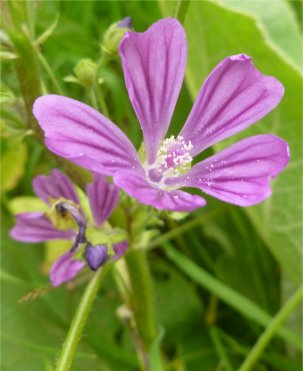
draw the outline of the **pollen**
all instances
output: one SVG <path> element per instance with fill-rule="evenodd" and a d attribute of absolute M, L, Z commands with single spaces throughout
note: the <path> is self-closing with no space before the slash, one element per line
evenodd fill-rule
<path fill-rule="evenodd" d="M 179 175 L 183 172 L 190 168 L 192 160 L 192 155 L 191 157 L 190 152 L 193 147 L 191 141 L 186 142 L 182 136 L 176 137 L 172 136 L 164 140 L 158 152 L 157 157 L 157 164 L 161 166 L 163 172 L 171 169 L 173 177 Z"/>

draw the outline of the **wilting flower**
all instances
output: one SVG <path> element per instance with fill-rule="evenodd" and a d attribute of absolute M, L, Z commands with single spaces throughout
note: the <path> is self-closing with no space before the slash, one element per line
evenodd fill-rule
<path fill-rule="evenodd" d="M 191 211 L 206 204 L 202 197 L 179 190 L 184 187 L 197 188 L 226 202 L 244 206 L 255 205 L 271 195 L 270 180 L 276 177 L 288 163 L 289 151 L 287 142 L 273 135 L 260 135 L 249 137 L 202 161 L 191 167 L 193 158 L 210 146 L 245 129 L 275 108 L 282 98 L 284 91 L 282 84 L 275 78 L 261 74 L 253 65 L 250 57 L 242 54 L 227 57 L 216 66 L 204 83 L 186 122 L 178 135 L 165 139 L 182 83 L 186 64 L 187 52 L 186 36 L 180 23 L 174 19 L 164 19 L 154 23 L 145 33 L 127 32 L 122 39 L 119 50 L 129 97 L 142 128 L 144 139 L 146 158 L 141 160 L 133 145 L 119 128 L 108 119 L 83 103 L 62 96 L 50 95 L 38 98 L 34 105 L 34 114 L 45 133 L 45 143 L 50 150 L 92 171 L 113 176 L 114 183 L 139 201 L 157 208 L 175 211 Z"/>
<path fill-rule="evenodd" d="M 43 200 L 50 208 L 50 212 L 27 212 L 16 215 L 17 223 L 11 231 L 11 236 L 16 240 L 29 243 L 38 243 L 50 240 L 57 240 L 61 239 L 74 240 L 69 251 L 58 258 L 53 265 L 50 272 L 50 279 L 53 286 L 57 286 L 74 278 L 85 266 L 85 262 L 73 255 L 80 249 L 82 244 L 86 244 L 84 255 L 88 265 L 93 270 L 98 269 L 105 261 L 109 257 L 108 252 L 108 248 L 106 244 L 101 244 L 94 246 L 87 240 L 86 233 L 86 229 L 93 229 L 98 231 L 102 225 L 108 218 L 112 212 L 118 200 L 118 196 L 119 192 L 117 187 L 108 183 L 104 176 L 95 174 L 93 183 L 87 185 L 86 190 L 92 215 L 94 220 L 87 223 L 76 192 L 70 180 L 63 173 L 56 169 L 53 169 L 50 176 L 39 175 L 33 181 L 33 188 L 37 196 Z M 111 259 L 116 259 L 125 253 L 127 246 L 127 241 L 123 241 L 113 244 L 114 255 Z"/>

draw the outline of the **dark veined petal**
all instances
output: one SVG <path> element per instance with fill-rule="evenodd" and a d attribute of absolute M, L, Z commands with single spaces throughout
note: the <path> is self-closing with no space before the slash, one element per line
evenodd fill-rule
<path fill-rule="evenodd" d="M 158 146 L 167 132 L 180 90 L 184 76 L 187 56 L 187 45 L 185 33 L 183 27 L 176 19 L 166 18 L 154 23 L 145 33 L 129 32 L 126 33 L 120 44 L 119 51 L 122 61 L 126 85 L 129 95 L 130 100 L 137 115 L 143 131 L 145 144 L 149 163 L 153 163 L 156 157 Z"/>
<path fill-rule="evenodd" d="M 142 175 L 136 172 L 118 172 L 114 177 L 114 181 L 117 186 L 121 188 L 127 193 L 139 201 L 144 204 L 150 205 L 160 210 L 165 210 L 185 212 L 189 212 L 195 210 L 196 208 L 205 206 L 206 202 L 202 197 L 194 195 L 178 190 L 168 192 L 155 187 L 148 183 Z"/>
<path fill-rule="evenodd" d="M 50 272 L 50 279 L 52 286 L 56 287 L 73 279 L 85 266 L 85 261 L 73 259 L 73 252 L 68 252 L 58 258 L 53 265 Z"/>
<path fill-rule="evenodd" d="M 55 153 L 83 167 L 96 172 L 108 175 L 112 175 L 115 171 L 123 169 L 136 169 L 141 167 L 137 153 L 133 145 L 121 130 L 107 118 L 92 108 L 78 101 L 66 97 L 55 95 L 48 95 L 40 97 L 36 100 L 33 108 L 33 112 L 41 127 L 45 133 L 45 143 L 48 148 Z"/>
<path fill-rule="evenodd" d="M 242 54 L 225 58 L 221 63 L 219 63 L 208 77 L 202 87 L 189 116 L 180 134 L 187 141 L 191 140 L 193 147 L 191 152 L 193 156 L 199 153 L 204 149 L 236 133 L 241 131 L 262 118 L 276 107 L 282 98 L 284 93 L 283 85 L 273 77 L 264 75 L 254 67 L 250 57 Z"/>
<path fill-rule="evenodd" d="M 47 176 L 43 175 L 40 175 L 34 178 L 33 183 L 33 187 L 36 194 L 44 201 L 49 204 L 50 202 L 50 198 L 57 199 L 61 197 L 65 198 L 74 202 L 77 204 L 79 203 L 79 199 L 71 182 L 67 176 L 57 169 L 53 169 L 51 175 Z"/>
<path fill-rule="evenodd" d="M 98 174 L 94 174 L 94 179 L 93 183 L 87 185 L 86 190 L 87 195 L 89 199 L 90 205 L 94 218 L 96 224 L 101 225 L 109 217 L 112 212 L 118 201 L 119 193 L 119 189 L 113 184 L 109 184 L 105 176 Z"/>
<path fill-rule="evenodd" d="M 258 135 L 243 140 L 233 145 L 211 157 L 197 164 L 191 169 L 180 177 L 168 181 L 169 184 L 177 184 L 181 186 L 198 188 L 210 195 L 229 203 L 241 206 L 251 206 L 259 203 L 271 195 L 270 182 L 273 179 L 285 168 L 289 160 L 289 150 L 287 142 L 273 135 Z"/>
<path fill-rule="evenodd" d="M 28 213 L 23 213 L 15 215 L 16 219 L 16 225 L 11 229 L 10 234 L 12 238 L 19 241 L 36 243 L 43 242 L 48 240 L 61 239 L 70 239 L 75 236 L 75 231 L 71 230 L 61 230 L 55 229 L 50 220 L 41 212 L 30 212 Z"/>

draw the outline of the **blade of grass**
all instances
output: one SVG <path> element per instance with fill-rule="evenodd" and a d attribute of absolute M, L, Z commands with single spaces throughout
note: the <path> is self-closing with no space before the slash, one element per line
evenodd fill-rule
<path fill-rule="evenodd" d="M 263 327 L 267 326 L 272 321 L 272 316 L 251 301 L 229 287 L 198 266 L 185 256 L 176 251 L 170 243 L 166 242 L 164 250 L 169 259 L 175 263 L 183 272 L 200 285 L 219 297 L 224 302 L 246 317 L 251 319 Z M 296 335 L 287 329 L 285 328 L 281 328 L 277 331 L 277 335 L 298 348 L 301 349 L 301 339 Z"/>
<path fill-rule="evenodd" d="M 248 355 L 239 369 L 239 371 L 248 371 L 252 369 L 257 361 L 261 356 L 264 350 L 274 336 L 278 330 L 282 323 L 302 300 L 303 296 L 303 286 L 301 286 L 290 298 L 275 316 L 272 320 L 268 325 L 265 330 L 261 335 L 256 343 L 251 350 Z"/>
<path fill-rule="evenodd" d="M 226 351 L 225 350 L 224 346 L 221 341 L 220 337 L 216 328 L 217 327 L 211 326 L 210 329 L 210 334 L 212 341 L 220 359 L 224 365 L 224 369 L 227 371 L 235 371 L 235 370 L 232 365 L 230 360 L 229 359 Z"/>

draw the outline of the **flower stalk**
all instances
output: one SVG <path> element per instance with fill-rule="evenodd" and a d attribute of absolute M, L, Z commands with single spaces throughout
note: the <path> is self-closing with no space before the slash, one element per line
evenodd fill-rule
<path fill-rule="evenodd" d="M 138 331 L 146 351 L 149 350 L 156 336 L 156 330 L 152 294 L 152 285 L 149 267 L 145 251 L 141 250 L 132 250 L 126 255 L 125 259 L 132 290 L 131 297 L 131 303 Z"/>
<path fill-rule="evenodd" d="M 56 366 L 56 371 L 66 371 L 70 370 L 76 351 L 84 329 L 89 314 L 97 294 L 106 276 L 110 270 L 113 264 L 107 264 L 104 268 L 100 269 L 96 272 L 85 290 L 78 306 L 65 340 L 63 346 L 58 362 Z"/>

